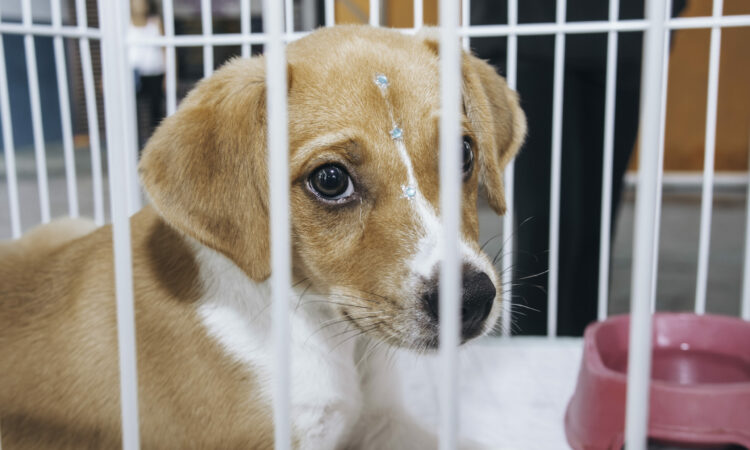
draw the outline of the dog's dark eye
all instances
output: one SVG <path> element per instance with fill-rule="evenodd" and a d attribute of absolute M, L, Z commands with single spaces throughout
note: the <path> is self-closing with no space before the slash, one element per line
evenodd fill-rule
<path fill-rule="evenodd" d="M 463 164 L 462 168 L 463 172 L 465 178 L 468 178 L 473 168 L 474 158 L 472 140 L 469 136 L 463 136 Z"/>
<path fill-rule="evenodd" d="M 349 175 L 344 168 L 333 164 L 326 164 L 316 169 L 311 175 L 309 179 L 309 184 L 313 191 L 322 198 L 326 200 L 338 200 L 346 198 L 354 193 L 353 184 Z"/>

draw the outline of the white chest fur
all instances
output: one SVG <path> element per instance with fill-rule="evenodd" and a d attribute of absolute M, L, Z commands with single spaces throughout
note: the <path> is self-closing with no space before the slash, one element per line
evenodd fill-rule
<path fill-rule="evenodd" d="M 290 299 L 292 429 L 301 449 L 333 449 L 341 447 L 360 416 L 363 403 L 359 377 L 355 363 L 355 344 L 357 332 L 334 316 L 325 299 L 305 292 L 296 288 Z M 197 310 L 209 333 L 225 348 L 229 356 L 244 364 L 261 386 L 261 394 L 271 405 L 271 388 L 273 357 L 270 290 L 267 282 L 255 283 L 227 258 L 195 242 L 205 293 Z"/>

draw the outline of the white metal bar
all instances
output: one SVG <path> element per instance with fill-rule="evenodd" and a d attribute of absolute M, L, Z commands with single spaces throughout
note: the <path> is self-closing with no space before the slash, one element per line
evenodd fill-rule
<path fill-rule="evenodd" d="M 87 116 L 89 143 L 91 159 L 92 183 L 94 214 L 94 220 L 97 225 L 103 225 L 105 220 L 104 217 L 104 207 L 103 198 L 104 194 L 101 155 L 101 140 L 99 132 L 99 124 L 94 83 L 93 71 L 89 41 L 86 37 L 79 41 Z"/>
<path fill-rule="evenodd" d="M 649 25 L 644 35 L 644 51 L 641 86 L 639 183 L 636 197 L 634 247 L 631 298 L 631 317 L 629 343 L 626 412 L 626 447 L 630 450 L 645 450 L 649 411 L 649 385 L 651 365 L 652 318 L 650 309 L 653 281 L 656 271 L 653 262 L 652 253 L 655 240 L 654 222 L 657 208 L 656 198 L 659 164 L 659 122 L 662 82 L 662 73 L 665 8 L 663 2 L 656 0 L 646 0 L 646 19 Z"/>
<path fill-rule="evenodd" d="M 0 111 L 2 126 L 5 167 L 8 192 L 10 218 L 12 238 L 17 238 L 21 236 L 21 227 L 19 201 L 17 177 L 15 158 L 15 148 L 13 138 L 13 131 L 12 120 L 9 101 L 9 97 L 3 38 L 0 33 Z"/>
<path fill-rule="evenodd" d="M 0 33 L 5 34 L 31 34 L 39 36 L 54 36 L 58 35 L 63 37 L 72 38 L 80 38 L 84 37 L 98 39 L 101 37 L 99 30 L 91 28 L 83 28 L 67 26 L 53 27 L 55 26 L 33 24 L 13 23 L 4 22 L 0 24 Z"/>
<path fill-rule="evenodd" d="M 94 219 L 97 225 L 104 225 L 103 189 L 100 138 L 98 116 L 96 102 L 96 96 L 89 40 L 86 36 L 79 39 L 79 49 L 81 57 L 82 75 L 83 80 L 91 160 L 93 198 L 94 204 Z M 77 26 L 84 30 L 87 26 L 86 8 L 85 0 L 76 0 Z"/>
<path fill-rule="evenodd" d="M 329 27 L 335 25 L 335 5 L 334 0 L 324 0 L 325 8 L 325 26 Z"/>
<path fill-rule="evenodd" d="M 613 24 L 608 21 L 569 22 L 562 24 L 556 23 L 528 23 L 512 25 L 473 25 L 467 32 L 470 37 L 483 37 L 506 36 L 510 34 L 525 35 L 549 35 L 561 33 L 569 34 L 592 33 L 605 33 L 611 30 L 618 31 L 641 31 L 646 27 L 646 22 L 642 20 L 622 20 Z"/>
<path fill-rule="evenodd" d="M 704 181 L 702 193 L 698 267 L 696 286 L 696 295 L 695 310 L 696 314 L 704 314 L 706 307 L 706 296 L 708 272 L 708 261 L 710 249 L 711 214 L 712 214 L 714 165 L 718 94 L 720 53 L 721 41 L 721 28 L 714 26 L 711 30 L 710 44 L 706 123 L 704 163 Z M 720 17 L 723 9 L 723 0 L 713 0 L 713 17 Z"/>
<path fill-rule="evenodd" d="M 473 25 L 465 29 L 460 29 L 458 34 L 462 37 L 492 37 L 507 36 L 513 34 L 521 36 L 536 35 L 547 35 L 561 33 L 570 34 L 619 32 L 642 31 L 646 28 L 646 22 L 642 20 L 620 20 L 613 24 L 608 21 L 571 22 L 560 25 L 553 23 L 505 25 Z M 263 44 L 267 38 L 261 34 L 247 36 L 237 33 L 205 36 L 201 35 L 182 35 L 169 39 L 165 37 L 145 40 L 139 39 L 134 39 L 128 42 L 134 45 L 143 45 L 164 46 L 170 44 L 177 46 L 200 46 L 205 44 L 218 45 L 240 45 L 244 43 Z M 675 29 L 689 29 L 708 28 L 715 26 L 725 28 L 750 26 L 750 15 L 745 16 L 725 16 L 719 19 L 713 20 L 709 18 L 678 18 L 665 22 L 665 26 Z M 283 38 L 287 41 L 296 40 L 308 34 L 308 32 L 287 33 Z M 407 28 L 398 30 L 412 35 L 417 29 L 416 23 L 414 28 Z"/>
<path fill-rule="evenodd" d="M 293 0 L 284 0 L 285 5 L 284 9 L 285 27 L 285 32 L 290 33 L 294 32 L 294 4 Z"/>
<path fill-rule="evenodd" d="M 41 215 L 42 223 L 50 222 L 50 208 L 45 146 L 42 120 L 37 65 L 34 38 L 32 34 L 25 34 L 24 39 L 28 85 L 30 100 L 32 120 L 33 141 L 34 145 Z M 22 0 L 22 22 L 28 29 L 32 23 L 31 0 Z"/>
<path fill-rule="evenodd" d="M 142 208 L 140 182 L 137 171 L 139 150 L 136 103 L 135 81 L 133 76 L 124 76 L 120 85 L 123 90 L 123 107 L 125 108 L 124 123 L 130 131 L 124 135 L 128 153 L 126 169 L 126 175 L 128 198 L 128 215 L 134 214 Z M 130 24 L 130 2 L 126 1 L 116 2 L 119 6 L 120 32 L 127 37 L 127 31 Z M 129 49 L 125 39 L 121 39 L 117 41 L 120 46 L 119 54 L 121 61 L 120 69 L 126 74 L 133 74 L 133 68 L 128 57 Z"/>
<path fill-rule="evenodd" d="M 750 15 L 732 15 L 728 16 L 722 16 L 718 17 L 714 16 L 708 17 L 698 17 L 674 18 L 667 21 L 666 26 L 670 29 L 686 29 L 707 28 L 720 27 L 724 28 L 733 27 L 744 27 L 750 25 Z"/>
<path fill-rule="evenodd" d="M 506 25 L 476 25 L 467 30 L 466 34 L 471 37 L 482 37 L 505 36 L 510 34 L 527 35 L 547 35 L 562 32 L 568 34 L 595 33 L 605 33 L 611 31 L 644 31 L 647 26 L 646 20 L 620 20 L 614 24 L 608 21 L 593 21 L 571 22 L 562 24 L 554 23 L 538 23 L 518 24 L 514 26 Z M 734 15 L 717 18 L 705 17 L 675 18 L 667 21 L 663 25 L 669 29 L 687 29 L 710 28 L 715 26 L 724 27 L 741 27 L 750 26 L 750 15 Z"/>
<path fill-rule="evenodd" d="M 645 20 L 621 20 L 613 24 L 608 21 L 571 22 L 560 25 L 554 23 L 503 25 L 476 25 L 458 31 L 460 36 L 473 37 L 492 37 L 507 36 L 513 34 L 522 36 L 533 35 L 547 35 L 561 33 L 569 34 L 592 33 L 605 33 L 611 31 L 643 31 L 646 26 Z M 135 38 L 128 41 L 129 45 L 160 46 L 165 46 L 169 45 L 190 47 L 208 45 L 225 45 L 264 44 L 266 40 L 266 35 L 260 33 L 249 35 L 237 34 L 203 35 L 185 35 L 144 39 Z M 707 28 L 713 26 L 729 27 L 750 26 L 750 15 L 745 16 L 728 16 L 718 19 L 693 20 L 702 18 L 680 18 L 671 20 L 665 23 L 675 28 Z M 326 26 L 332 26 L 334 19 L 334 0 L 326 0 Z M 284 40 L 291 41 L 303 37 L 310 32 L 285 33 Z M 421 20 L 421 4 L 418 0 L 415 4 L 415 24 Z M 419 29 L 416 24 L 414 28 L 397 29 L 408 34 L 413 34 Z M 19 33 L 23 27 L 17 25 L 13 32 Z M 1 23 L 0 32 L 4 32 Z M 46 34 L 53 34 L 48 29 Z"/>
<path fill-rule="evenodd" d="M 132 263 L 128 214 L 127 171 L 120 169 L 128 166 L 128 142 L 125 136 L 132 131 L 127 123 L 125 104 L 128 100 L 125 96 L 126 92 L 122 87 L 130 73 L 124 70 L 125 62 L 122 53 L 122 40 L 125 35 L 118 4 L 109 0 L 98 0 L 99 20 L 103 35 L 101 50 L 107 142 L 107 149 L 109 165 L 111 209 L 113 224 L 113 237 L 119 357 L 123 450 L 135 450 L 139 448 L 139 434 L 135 323 L 133 296 Z"/>
<path fill-rule="evenodd" d="M 597 22 L 572 22 L 561 25 L 553 23 L 538 24 L 498 25 L 475 25 L 459 30 L 460 37 L 499 37 L 514 34 L 521 36 L 559 34 L 606 33 L 611 30 L 620 32 L 641 31 L 645 28 L 645 22 L 640 20 L 621 20 L 613 24 L 607 21 Z M 165 36 L 147 39 L 135 38 L 128 40 L 128 45 L 151 46 L 162 46 L 173 45 L 177 47 L 191 47 L 207 45 L 220 46 L 241 45 L 246 43 L 253 44 L 263 44 L 267 41 L 265 34 L 257 33 L 246 35 L 238 33 L 203 36 L 205 35 L 183 35 L 171 37 Z M 292 33 L 286 33 L 283 37 L 285 41 L 292 41 L 308 35 L 309 31 L 297 31 Z M 737 23 L 725 24 L 720 19 L 714 22 L 720 26 L 750 26 L 750 18 L 746 23 Z M 417 28 L 402 28 L 397 30 L 409 34 L 415 34 Z M 705 28 L 712 23 L 708 22 L 704 26 L 691 28 Z"/>
<path fill-rule="evenodd" d="M 512 27 L 508 25 L 475 25 L 464 31 L 458 33 L 462 36 L 479 37 L 507 36 L 511 34 L 522 35 L 540 35 L 555 34 L 561 31 L 568 34 L 592 33 L 613 31 L 643 31 L 647 23 L 643 20 L 621 20 L 613 25 L 608 21 L 570 22 L 560 26 L 555 23 L 540 23 L 518 24 Z M 25 26 L 19 23 L 0 23 L 0 34 L 33 34 L 39 36 L 52 36 L 59 35 L 69 38 L 87 37 L 91 39 L 101 39 L 101 33 L 98 29 L 88 28 L 82 30 L 77 27 L 63 26 L 58 29 L 47 25 L 35 25 Z M 697 29 L 718 26 L 724 28 L 750 26 L 750 15 L 732 15 L 719 18 L 705 17 L 674 18 L 664 22 L 667 29 Z M 243 39 L 241 34 L 228 35 L 229 39 L 212 40 L 213 36 L 209 36 L 206 41 L 216 45 L 239 45 L 246 42 L 263 44 L 263 40 L 255 42 L 250 39 Z M 325 0 L 326 10 L 326 26 L 333 26 L 335 19 L 334 0 Z M 415 1 L 415 29 L 423 24 L 416 13 L 424 12 L 420 1 Z M 151 45 L 166 45 L 161 39 L 147 41 Z M 204 41 L 190 41 L 198 43 L 183 44 L 187 46 L 203 45 Z M 202 35 L 181 35 L 180 37 L 191 39 Z M 414 29 L 400 29 L 405 32 L 414 33 Z M 293 40 L 299 37 L 298 33 L 293 33 Z"/>
<path fill-rule="evenodd" d="M 166 36 L 146 39 L 142 38 L 134 38 L 127 41 L 128 45 L 149 46 L 159 46 L 192 47 L 209 45 L 212 46 L 224 46 L 248 44 L 265 44 L 267 40 L 266 34 L 259 33 L 249 35 L 235 34 L 222 34 L 205 36 L 201 35 L 192 35 Z M 289 35 L 285 35 L 285 40 L 292 41 L 310 33 L 307 32 L 300 32 Z"/>
<path fill-rule="evenodd" d="M 288 148 L 287 111 L 287 71 L 285 51 L 283 40 L 283 16 L 280 2 L 272 0 L 264 0 L 264 29 L 269 37 L 265 48 L 268 120 L 269 181 L 270 199 L 271 260 L 272 266 L 271 278 L 274 349 L 273 407 L 275 430 L 275 449 L 280 450 L 287 450 L 291 448 L 290 425 L 290 392 L 289 302 L 291 275 L 290 240 Z"/>
<path fill-rule="evenodd" d="M 213 34 L 212 27 L 212 17 L 211 0 L 201 0 L 201 11 L 202 35 L 205 39 Z M 214 67 L 213 46 L 208 43 L 203 43 L 203 57 L 204 77 L 208 77 L 213 73 Z"/>
<path fill-rule="evenodd" d="M 502 272 L 503 298 L 502 335 L 508 338 L 511 334 L 512 318 L 512 304 L 513 258 L 515 245 L 514 240 L 514 177 L 515 171 L 513 160 L 505 167 L 504 182 L 507 209 L 503 221 L 503 254 L 501 262 Z M 506 72 L 506 77 L 509 88 L 517 90 L 517 37 L 514 33 L 507 37 Z M 508 0 L 508 24 L 513 25 L 517 24 L 518 0 Z"/>
<path fill-rule="evenodd" d="M 372 26 L 380 26 L 380 0 L 369 0 L 369 24 Z"/>
<path fill-rule="evenodd" d="M 661 75 L 662 73 L 660 108 L 658 153 L 657 178 L 656 183 L 654 223 L 653 227 L 652 266 L 655 272 L 652 278 L 651 294 L 650 301 L 652 313 L 656 311 L 657 301 L 658 265 L 660 234 L 663 189 L 664 183 L 664 172 L 663 168 L 665 148 L 666 122 L 669 65 L 670 32 L 665 30 L 664 33 L 664 40 L 662 52 L 662 58 Z M 665 2 L 665 17 L 670 17 L 672 5 L 672 1 Z"/>
<path fill-rule="evenodd" d="M 53 38 L 54 53 L 55 61 L 61 122 L 66 178 L 66 182 L 69 210 L 69 216 L 78 218 L 79 212 L 77 184 L 71 118 L 69 93 L 63 38 L 58 35 Z M 60 27 L 62 20 L 59 0 L 50 0 L 52 21 L 53 26 Z"/>
<path fill-rule="evenodd" d="M 471 25 L 470 15 L 471 11 L 471 0 L 461 0 L 461 27 L 462 31 L 468 30 Z M 470 49 L 470 39 L 464 32 L 461 39 L 464 50 L 469 51 Z"/>
<path fill-rule="evenodd" d="M 439 299 L 440 322 L 439 333 L 439 346 L 441 373 L 439 388 L 440 410 L 440 433 L 439 450 L 454 450 L 457 445 L 459 412 L 458 389 L 458 349 L 460 329 L 461 291 L 461 279 L 459 257 L 459 249 L 461 218 L 460 208 L 461 194 L 460 156 L 456 149 L 460 147 L 459 119 L 461 75 L 461 63 L 458 36 L 458 3 L 451 0 L 440 0 L 439 5 L 440 45 L 440 90 L 441 106 L 440 129 L 440 207 L 443 232 L 443 257 L 440 268 Z"/>
<path fill-rule="evenodd" d="M 550 200 L 549 256 L 548 289 L 548 318 L 547 329 L 549 337 L 556 337 L 557 331 L 558 288 L 559 264 L 559 243 L 560 209 L 561 166 L 562 148 L 562 115 L 564 80 L 565 33 L 559 32 L 555 35 L 554 79 L 553 94 L 553 122 L 552 126 Z M 566 19 L 566 0 L 557 0 L 557 24 L 563 24 Z"/>
<path fill-rule="evenodd" d="M 608 31 L 605 97 L 605 124 L 603 150 L 602 189 L 600 231 L 599 276 L 597 317 L 599 321 L 607 318 L 608 312 L 609 268 L 611 233 L 611 213 L 614 134 L 615 104 L 618 46 L 618 34 L 614 31 Z M 613 23 L 617 22 L 619 13 L 619 0 L 610 0 L 609 9 L 609 21 Z"/>
<path fill-rule="evenodd" d="M 423 0 L 413 0 L 414 22 L 414 29 L 418 29 L 422 27 L 424 23 L 423 10 Z"/>
<path fill-rule="evenodd" d="M 167 44 L 165 47 L 165 56 L 166 60 L 165 69 L 166 112 L 169 117 L 176 111 L 176 93 L 177 89 L 176 68 L 176 53 L 174 44 Z M 175 31 L 174 28 L 174 15 L 173 0 L 163 0 L 163 12 L 164 34 L 169 39 L 174 38 Z M 243 0 L 244 3 L 249 3 L 249 0 Z"/>
<path fill-rule="evenodd" d="M 248 36 L 251 32 L 251 15 L 250 0 L 240 0 L 240 19 L 241 33 L 243 37 Z M 246 42 L 241 44 L 241 54 L 243 58 L 249 58 L 251 55 L 251 45 Z"/>
<path fill-rule="evenodd" d="M 703 172 L 682 172 L 678 171 L 674 172 L 671 171 L 663 174 L 663 186 L 679 189 L 687 189 L 698 188 L 702 189 L 703 179 Z M 748 181 L 747 172 L 717 172 L 714 176 L 714 185 L 717 188 L 732 189 L 748 186 Z M 626 186 L 631 187 L 637 184 L 637 174 L 633 173 L 626 173 L 624 180 Z"/>

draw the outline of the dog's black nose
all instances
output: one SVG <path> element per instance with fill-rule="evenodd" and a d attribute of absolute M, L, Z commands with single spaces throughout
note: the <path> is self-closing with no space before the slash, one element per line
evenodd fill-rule
<path fill-rule="evenodd" d="M 462 337 L 469 338 L 478 335 L 485 320 L 489 316 L 496 293 L 495 287 L 488 275 L 483 272 L 473 272 L 468 274 L 464 273 L 463 286 L 463 302 L 461 311 L 462 315 Z"/>
<path fill-rule="evenodd" d="M 463 271 L 463 295 L 461 311 L 462 338 L 469 339 L 478 335 L 484 322 L 490 313 L 496 293 L 496 289 L 490 278 L 486 273 L 465 267 Z M 435 276 L 431 281 L 423 296 L 425 309 L 437 322 L 439 318 L 439 276 Z"/>

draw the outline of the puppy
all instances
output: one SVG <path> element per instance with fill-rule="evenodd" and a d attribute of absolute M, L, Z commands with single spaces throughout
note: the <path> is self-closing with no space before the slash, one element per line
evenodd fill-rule
<path fill-rule="evenodd" d="M 382 351 L 390 346 L 426 351 L 437 347 L 438 337 L 437 299 L 441 233 L 439 211 L 438 128 L 440 109 L 437 40 L 428 33 L 412 37 L 391 30 L 352 26 L 323 29 L 288 45 L 290 174 L 294 291 L 290 299 L 293 444 L 298 449 L 433 449 L 437 440 L 403 413 Z M 233 60 L 197 86 L 151 138 L 140 162 L 141 179 L 152 203 L 131 218 L 141 440 L 144 449 L 269 449 L 273 448 L 269 238 L 264 59 Z M 45 225 L 21 240 L 0 245 L 0 421 L 4 449 L 115 448 L 120 446 L 119 378 L 111 227 L 93 229 L 78 220 Z M 455 150 L 463 155 L 461 258 L 463 262 L 462 341 L 489 332 L 501 312 L 497 272 L 478 246 L 477 194 L 482 185 L 490 205 L 499 215 L 505 211 L 502 170 L 519 148 L 525 133 L 525 120 L 516 96 L 489 65 L 469 54 L 463 54 L 463 144 Z"/>

